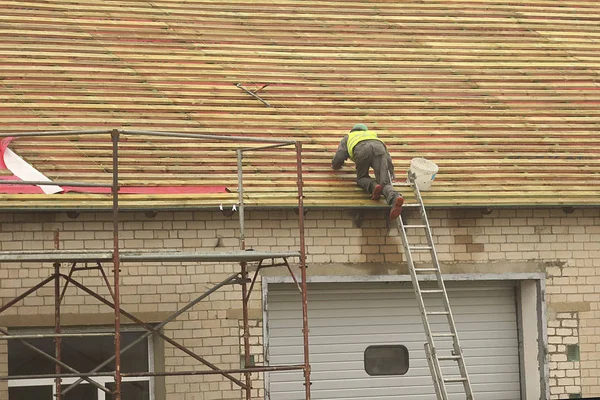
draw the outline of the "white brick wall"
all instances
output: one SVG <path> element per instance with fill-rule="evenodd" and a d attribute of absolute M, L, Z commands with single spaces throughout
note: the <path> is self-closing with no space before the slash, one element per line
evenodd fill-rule
<path fill-rule="evenodd" d="M 578 313 L 567 312 L 569 313 L 559 313 L 552 319 L 548 321 L 548 333 L 549 339 L 548 349 L 549 357 L 550 377 L 551 397 L 559 399 L 568 399 L 570 395 L 582 393 L 581 382 L 580 362 L 569 359 L 568 354 L 568 346 L 573 345 L 579 345 L 578 320 Z"/>
<path fill-rule="evenodd" d="M 547 274 L 548 327 L 552 398 L 568 398 L 570 394 L 600 395 L 600 303 L 600 215 L 598 210 L 577 210 L 571 214 L 556 210 L 501 210 L 485 216 L 477 210 L 431 210 L 429 214 L 438 253 L 445 270 L 455 273 L 471 272 L 473 265 L 492 265 L 494 273 L 502 273 L 502 261 L 531 262 Z M 359 228 L 348 211 L 309 211 L 305 222 L 308 263 L 366 263 L 393 265 L 402 262 L 401 243 L 395 228 L 386 227 L 385 212 L 366 212 Z M 157 262 L 141 264 L 128 263 L 122 266 L 122 300 L 124 309 L 133 313 L 172 312 L 237 270 L 236 264 L 212 264 Z M 124 213 L 120 225 L 120 242 L 126 248 L 162 249 L 169 248 L 202 251 L 226 251 L 239 249 L 237 215 L 226 217 L 217 212 L 160 212 L 152 220 L 143 213 Z M 63 214 L 19 214 L 1 213 L 0 218 L 0 250 L 53 249 L 53 230 L 60 230 L 61 247 L 65 249 L 96 249 L 112 247 L 112 227 L 109 213 L 84 213 L 74 221 Z M 241 355 L 239 319 L 226 319 L 229 310 L 242 308 L 238 288 L 229 287 L 218 292 L 166 327 L 164 332 L 223 368 L 239 368 Z M 296 250 L 299 244 L 297 216 L 293 212 L 275 211 L 255 211 L 246 214 L 246 247 L 274 251 Z M 227 380 L 217 375 L 200 377 L 170 377 L 166 379 L 167 398 L 175 400 L 200 398 L 196 393 L 203 391 L 202 398 L 239 399 L 242 392 Z M 30 263 L 21 265 L 4 263 L 0 269 L 0 299 L 5 303 L 26 288 L 33 286 L 52 272 L 51 264 Z M 39 315 L 53 315 L 53 289 L 51 285 L 19 305 L 6 311 L 2 316 L 22 316 L 39 321 Z M 111 313 L 109 309 L 77 289 L 70 287 L 62 314 L 86 314 Z M 168 371 L 192 369 L 197 362 L 165 344 L 165 365 Z M 75 273 L 75 278 L 108 298 L 108 292 L 95 271 Z M 262 355 L 260 321 L 253 320 L 252 353 Z M 566 361 L 567 344 L 581 345 L 581 362 Z M 260 288 L 255 288 L 251 309 L 260 310 Z M 263 394 L 263 386 L 257 381 L 255 392 Z M 411 222 L 417 216 L 406 213 Z"/>

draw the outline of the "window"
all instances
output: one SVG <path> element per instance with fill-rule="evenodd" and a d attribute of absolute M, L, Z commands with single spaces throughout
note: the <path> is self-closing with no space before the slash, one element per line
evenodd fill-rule
<path fill-rule="evenodd" d="M 409 368 L 409 356 L 408 349 L 402 345 L 374 345 L 366 348 L 364 354 L 364 366 L 366 373 L 372 376 L 387 375 L 402 375 L 406 374 Z"/>
<path fill-rule="evenodd" d="M 87 336 L 85 337 L 63 337 L 61 347 L 61 361 L 81 372 L 89 372 L 114 354 L 114 336 Z M 55 363 L 47 359 L 25 346 L 20 341 L 12 339 L 8 343 L 9 376 L 51 374 L 55 374 Z M 55 400 L 54 378 L 32 378 L 28 379 L 9 380 L 9 400 Z M 143 340 L 121 356 L 121 372 L 147 372 L 153 370 L 152 340 Z M 123 378 L 122 387 L 122 398 L 130 400 L 154 400 L 153 377 L 141 377 L 139 378 Z M 111 396 L 89 383 L 83 382 L 62 396 L 64 400 L 111 400 Z M 27 339 L 26 341 L 49 354 L 54 356 L 54 338 L 42 338 L 40 339 Z M 121 343 L 122 349 L 143 335 L 145 331 L 123 330 L 121 334 Z M 113 376 L 93 377 L 93 379 L 110 390 L 115 391 Z M 11 334 L 52 333 L 52 330 L 11 330 Z M 63 390 L 78 379 L 76 378 L 62 378 Z M 92 331 L 84 329 L 65 329 L 63 333 L 84 333 Z M 98 372 L 114 372 L 114 361 L 103 368 Z M 106 331 L 111 330 L 94 328 L 93 332 Z M 71 373 L 63 368 L 62 373 Z"/>

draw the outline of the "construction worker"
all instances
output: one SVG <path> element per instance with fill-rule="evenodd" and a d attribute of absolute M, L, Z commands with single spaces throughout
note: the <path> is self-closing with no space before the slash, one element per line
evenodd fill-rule
<path fill-rule="evenodd" d="M 385 145 L 375 132 L 369 131 L 366 125 L 357 123 L 341 141 L 332 162 L 332 168 L 336 170 L 341 169 L 348 157 L 355 163 L 357 177 L 356 184 L 372 195 L 371 200 L 379 200 L 382 193 L 388 204 L 392 207 L 389 216 L 391 220 L 400 216 L 404 200 L 401 194 L 394 190 L 389 177 L 394 178 L 394 167 L 389 153 Z M 375 173 L 375 180 L 370 177 L 369 170 L 372 166 Z"/>

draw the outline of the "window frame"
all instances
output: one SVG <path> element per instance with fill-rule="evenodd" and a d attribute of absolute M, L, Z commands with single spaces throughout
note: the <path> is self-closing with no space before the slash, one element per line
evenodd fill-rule
<path fill-rule="evenodd" d="M 8 388 L 23 387 L 50 386 L 52 389 L 52 400 L 56 398 L 56 391 L 55 378 L 34 378 L 30 379 L 19 379 L 15 380 L 8 379 Z M 155 377 L 122 377 L 122 382 L 148 382 L 149 388 L 149 400 L 155 400 Z M 75 328 L 73 327 L 63 328 L 63 333 L 93 333 L 110 332 L 114 329 L 102 326 L 104 327 L 87 327 Z M 146 340 L 148 353 L 148 372 L 154 372 L 154 362 L 155 360 L 153 335 L 149 335 Z M 17 335 L 22 334 L 30 334 L 51 333 L 52 328 L 25 329 L 17 328 L 12 328 L 9 333 Z M 110 383 L 115 383 L 114 377 L 110 376 L 91 377 L 91 379 L 104 386 Z M 97 388 L 98 400 L 111 400 L 112 396 Z M 75 383 L 79 378 L 61 378 L 61 385 L 66 386 Z M 146 333 L 145 330 L 134 327 L 122 327 L 122 331 Z M 90 385 L 86 382 L 82 382 L 81 385 Z"/>

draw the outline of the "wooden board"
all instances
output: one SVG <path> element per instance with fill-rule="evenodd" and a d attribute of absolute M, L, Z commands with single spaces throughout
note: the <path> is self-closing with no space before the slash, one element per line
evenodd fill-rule
<path fill-rule="evenodd" d="M 308 207 L 376 207 L 356 185 L 351 161 L 340 171 L 331 171 L 330 161 L 342 136 L 356 123 L 364 123 L 379 133 L 391 152 L 400 181 L 414 157 L 427 157 L 441 167 L 426 202 L 435 207 L 600 205 L 600 3 L 588 1 L 508 0 L 466 0 L 459 3 L 424 1 L 393 2 L 250 0 L 218 1 L 192 0 L 127 1 L 57 0 L 50 2 L 0 0 L 0 115 L 3 135 L 18 132 L 115 128 L 286 139 L 301 141 L 306 203 Z M 162 195 L 123 197 L 123 205 L 134 208 L 208 208 L 237 202 L 236 148 L 257 145 L 122 134 L 119 148 L 121 185 L 226 185 L 233 193 L 222 195 Z M 52 180 L 109 182 L 113 174 L 110 136 L 17 138 L 9 147 Z M 245 201 L 256 207 L 293 207 L 296 201 L 295 151 L 292 147 L 244 153 Z M 108 196 L 70 193 L 58 195 L 1 195 L 0 209 L 22 209 L 110 207 Z M 268 106 L 236 85 L 255 92 Z"/>

